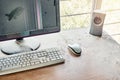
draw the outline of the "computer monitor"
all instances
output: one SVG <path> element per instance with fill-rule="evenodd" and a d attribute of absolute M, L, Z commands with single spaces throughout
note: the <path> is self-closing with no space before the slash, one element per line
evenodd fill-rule
<path fill-rule="evenodd" d="M 33 41 L 33 43 L 32 44 L 32 40 L 27 41 L 24 39 L 23 38 L 39 35 L 41 35 L 51 33 L 59 32 L 60 30 L 60 21 L 59 4 L 59 0 L 0 0 L 0 41 L 4 41 L 4 44 L 0 46 L 2 52 L 6 53 L 7 54 L 13 54 L 22 52 L 26 51 L 35 50 L 39 48 L 40 44 L 41 43 L 36 43 L 39 41 Z M 11 39 L 16 39 L 15 41 Z M 6 40 L 10 40 L 8 41 L 6 43 Z"/>

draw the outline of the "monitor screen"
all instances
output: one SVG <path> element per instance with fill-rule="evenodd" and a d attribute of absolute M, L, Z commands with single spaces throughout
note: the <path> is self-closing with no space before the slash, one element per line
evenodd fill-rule
<path fill-rule="evenodd" d="M 23 38 L 38 35 L 51 33 L 55 32 L 59 32 L 60 30 L 60 22 L 59 5 L 59 0 L 0 0 L 0 41 L 3 41 L 12 39 Z"/>

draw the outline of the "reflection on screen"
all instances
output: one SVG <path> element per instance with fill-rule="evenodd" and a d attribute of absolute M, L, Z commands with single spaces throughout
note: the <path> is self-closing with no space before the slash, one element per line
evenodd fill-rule
<path fill-rule="evenodd" d="M 25 30 L 26 32 L 25 31 L 25 35 L 26 33 L 29 34 L 28 32 L 32 30 L 41 29 L 42 29 L 41 8 L 41 4 L 36 4 L 38 3 L 37 1 L 39 0 L 0 0 L 0 35 L 12 34 L 23 33 Z"/>

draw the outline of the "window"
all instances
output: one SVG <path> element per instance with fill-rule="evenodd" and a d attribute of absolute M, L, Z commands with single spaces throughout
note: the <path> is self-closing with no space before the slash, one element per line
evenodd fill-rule
<path fill-rule="evenodd" d="M 113 35 L 120 34 L 120 0 L 108 0 L 110 1 L 106 0 L 102 0 L 101 10 L 105 11 L 106 13 L 106 18 L 104 27 L 106 27 L 104 29 L 111 35 Z"/>
<path fill-rule="evenodd" d="M 89 26 L 90 22 L 91 13 L 92 9 L 92 4 L 93 0 L 60 0 L 60 6 L 61 14 L 60 12 L 61 16 L 61 26 L 63 30 L 68 29 L 81 27 L 85 27 Z"/>
<path fill-rule="evenodd" d="M 106 16 L 104 24 L 104 30 L 108 32 L 110 34 L 120 34 L 120 14 L 119 16 L 120 12 L 120 0 L 60 0 L 60 4 L 61 16 L 61 26 L 63 30 L 68 29 L 76 28 L 85 27 L 89 27 L 91 20 L 91 13 L 93 9 L 96 10 L 94 9 L 99 9 L 106 13 Z"/>

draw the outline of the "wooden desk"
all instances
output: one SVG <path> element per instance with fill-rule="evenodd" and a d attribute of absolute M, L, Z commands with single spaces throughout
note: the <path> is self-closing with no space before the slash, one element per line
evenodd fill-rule
<path fill-rule="evenodd" d="M 103 37 L 101 38 L 96 37 L 89 34 L 89 30 L 85 28 L 81 29 L 79 29 L 67 31 L 65 31 L 58 33 L 46 35 L 38 36 L 34 38 L 38 39 L 41 43 L 41 48 L 43 48 L 57 46 L 61 48 L 65 57 L 65 63 L 48 67 L 31 70 L 17 73 L 3 76 L 0 76 L 0 80 L 120 80 L 120 46 L 106 34 L 103 34 Z M 67 46 L 68 43 L 79 43 L 81 46 L 83 52 L 82 53 L 80 57 L 76 57 L 74 56 L 68 51 Z M 2 56 L 2 53 L 1 54 Z"/>

